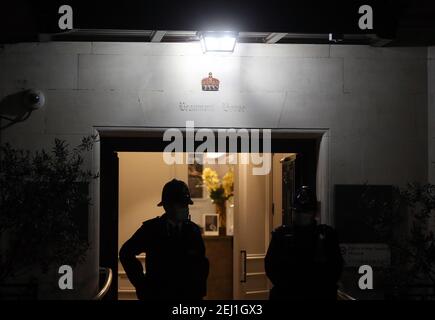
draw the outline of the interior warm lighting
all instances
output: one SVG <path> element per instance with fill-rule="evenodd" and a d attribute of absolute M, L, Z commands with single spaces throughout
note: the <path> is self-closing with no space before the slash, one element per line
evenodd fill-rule
<path fill-rule="evenodd" d="M 217 159 L 225 155 L 225 153 L 208 152 L 207 152 L 206 155 L 207 158 L 212 159 Z"/>
<path fill-rule="evenodd" d="M 233 32 L 203 32 L 199 34 L 201 46 L 204 53 L 209 52 L 233 52 L 236 44 L 237 34 Z"/>

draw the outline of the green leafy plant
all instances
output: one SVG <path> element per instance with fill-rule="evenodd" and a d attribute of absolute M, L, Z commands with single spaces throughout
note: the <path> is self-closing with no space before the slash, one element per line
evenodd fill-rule
<path fill-rule="evenodd" d="M 80 236 L 80 230 L 77 222 L 77 214 L 87 214 L 87 209 L 90 203 L 87 187 L 90 181 L 99 176 L 82 169 L 83 161 L 83 154 L 91 150 L 96 138 L 95 136 L 84 137 L 81 144 L 71 150 L 65 141 L 55 139 L 51 153 L 43 150 L 32 153 L 28 151 L 18 150 L 7 144 L 0 146 L 0 236 L 2 243 L 0 262 L 0 284 L 26 274 L 30 267 L 38 266 L 45 273 L 51 265 L 59 266 L 65 264 L 74 266 L 83 261 L 89 245 L 88 241 Z"/>
<path fill-rule="evenodd" d="M 387 243 L 391 250 L 391 265 L 386 272 L 389 284 L 396 290 L 406 295 L 410 288 L 421 285 L 428 285 L 435 288 L 435 242 L 434 233 L 431 229 L 430 222 L 434 217 L 435 201 L 435 185 L 429 184 L 410 183 L 404 188 L 394 188 L 392 201 L 384 202 L 368 197 L 369 192 L 362 195 L 362 202 L 369 212 L 373 212 L 369 216 L 368 222 L 377 232 L 380 241 Z"/>

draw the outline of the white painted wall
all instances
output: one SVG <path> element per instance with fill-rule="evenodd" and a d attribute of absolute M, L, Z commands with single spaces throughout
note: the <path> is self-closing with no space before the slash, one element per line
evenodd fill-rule
<path fill-rule="evenodd" d="M 360 46 L 238 44 L 233 54 L 203 55 L 198 44 L 130 43 L 39 43 L 7 45 L 0 49 L 0 98 L 15 92 L 22 88 L 40 88 L 46 93 L 47 106 L 33 114 L 30 119 L 1 133 L 1 139 L 17 146 L 33 150 L 46 146 L 56 137 L 64 138 L 76 145 L 82 136 L 93 133 L 93 126 L 184 126 L 186 120 L 194 120 L 196 126 L 253 127 L 267 128 L 328 129 L 329 177 L 330 188 L 339 183 L 403 184 L 413 180 L 426 181 L 428 176 L 428 69 L 426 48 L 375 48 Z M 221 81 L 220 92 L 202 92 L 200 83 L 210 72 Z M 434 104 L 433 77 L 435 73 L 434 64 L 429 60 L 430 111 L 433 116 Z M 96 270 L 98 241 L 95 235 L 95 254 L 90 257 L 87 270 Z M 433 151 L 430 155 L 430 175 L 434 177 Z M 432 120 L 429 130 L 431 145 L 434 137 Z M 96 207 L 93 217 L 96 227 L 99 220 Z M 92 289 L 86 289 L 83 297 L 90 297 Z M 91 166 L 92 157 L 88 157 L 86 165 Z M 435 57 L 432 49 L 429 57 Z"/>

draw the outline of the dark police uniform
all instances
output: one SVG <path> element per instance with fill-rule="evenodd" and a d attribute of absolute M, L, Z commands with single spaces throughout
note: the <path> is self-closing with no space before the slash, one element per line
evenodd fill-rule
<path fill-rule="evenodd" d="M 202 299 L 206 294 L 206 283 L 209 270 L 209 264 L 205 254 L 205 248 L 200 229 L 196 224 L 188 220 L 177 225 L 172 223 L 165 214 L 159 217 L 146 221 L 122 247 L 120 251 L 120 260 L 131 283 L 135 286 L 138 298 L 142 300 L 151 299 L 176 299 L 191 300 Z M 142 264 L 134 257 L 141 253 L 145 253 L 146 274 L 143 273 Z"/>
<path fill-rule="evenodd" d="M 343 261 L 335 231 L 331 227 L 324 225 L 318 225 L 315 221 L 311 225 L 305 226 L 282 226 L 276 229 L 272 234 L 272 239 L 266 256 L 265 263 L 266 274 L 274 285 L 270 293 L 270 299 L 328 299 L 335 300 L 337 296 L 337 281 L 339 280 L 343 266 Z"/>

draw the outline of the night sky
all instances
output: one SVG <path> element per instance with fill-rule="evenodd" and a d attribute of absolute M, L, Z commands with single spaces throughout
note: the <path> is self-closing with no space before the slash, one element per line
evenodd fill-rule
<path fill-rule="evenodd" d="M 374 33 L 390 35 L 395 32 L 400 17 L 406 12 L 412 12 L 408 2 L 387 0 L 369 1 L 340 0 L 332 1 L 291 1 L 279 0 L 257 1 L 226 0 L 218 1 L 167 1 L 157 0 L 137 1 L 139 0 L 110 2 L 104 1 L 43 1 L 17 0 L 1 3 L 0 18 L 1 42 L 12 42 L 30 40 L 39 33 L 59 33 L 57 23 L 59 18 L 58 9 L 62 4 L 70 4 L 74 11 L 74 29 L 117 29 L 140 30 L 222 30 L 265 32 L 320 33 L 365 33 L 358 26 L 358 8 L 365 3 L 371 5 L 375 13 L 374 20 Z M 425 6 L 432 6 L 429 1 Z M 425 19 L 415 19 L 421 22 Z"/>

